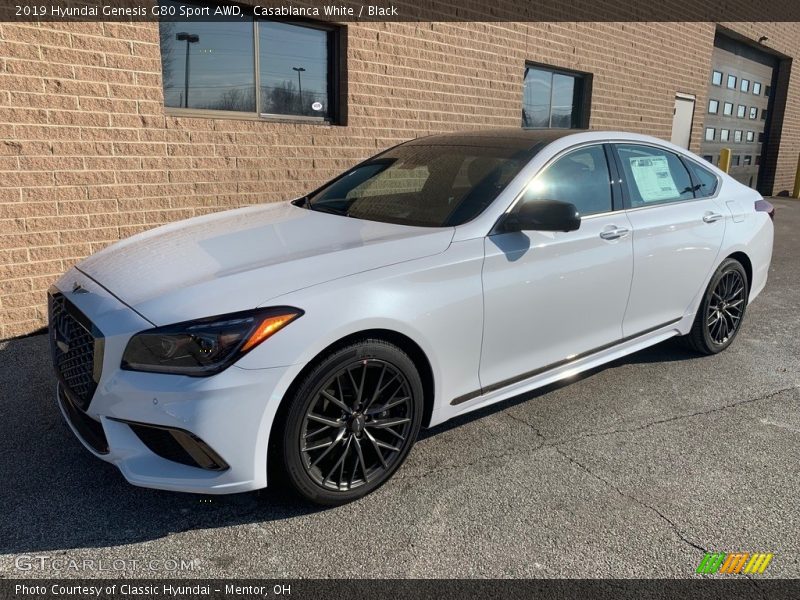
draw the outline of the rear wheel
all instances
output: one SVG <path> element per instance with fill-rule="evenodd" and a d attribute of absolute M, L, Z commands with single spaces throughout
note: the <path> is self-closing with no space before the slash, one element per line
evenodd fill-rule
<path fill-rule="evenodd" d="M 711 279 L 697 313 L 691 332 L 682 338 L 687 346 L 702 354 L 714 354 L 722 351 L 730 345 L 738 333 L 746 310 L 749 287 L 746 272 L 739 261 L 730 258 L 723 261 Z"/>
<path fill-rule="evenodd" d="M 400 348 L 381 340 L 365 340 L 336 351 L 320 360 L 298 387 L 289 402 L 280 450 L 285 473 L 290 483 L 302 496 L 317 504 L 336 505 L 352 501 L 373 491 L 390 478 L 406 458 L 417 437 L 422 419 L 423 395 L 421 379 L 413 362 Z"/>

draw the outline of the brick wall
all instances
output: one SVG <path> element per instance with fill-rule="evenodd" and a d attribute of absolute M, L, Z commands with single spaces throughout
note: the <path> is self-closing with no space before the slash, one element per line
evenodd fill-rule
<path fill-rule="evenodd" d="M 594 73 L 591 128 L 622 129 L 669 138 L 675 91 L 698 96 L 691 148 L 699 148 L 715 25 L 710 23 L 396 23 L 350 24 L 348 30 L 348 127 L 168 116 L 163 109 L 157 24 L 70 23 L 2 24 L 0 29 L 0 339 L 31 332 L 46 323 L 44 297 L 47 287 L 77 260 L 117 240 L 165 222 L 232 207 L 293 197 L 314 187 L 355 162 L 399 141 L 433 132 L 493 126 L 519 127 L 524 63 L 528 60 Z M 800 140 L 800 78 L 793 73 L 775 190 L 790 189 Z M 737 24 L 727 26 L 749 37 L 770 36 L 770 45 L 790 56 L 800 51 L 798 24 Z"/>

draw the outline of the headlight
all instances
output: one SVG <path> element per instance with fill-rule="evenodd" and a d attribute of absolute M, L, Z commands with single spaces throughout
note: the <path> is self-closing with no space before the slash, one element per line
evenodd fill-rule
<path fill-rule="evenodd" d="M 192 376 L 208 376 L 220 372 L 246 353 L 303 314 L 302 310 L 289 307 L 277 307 L 222 315 L 155 328 L 137 334 L 127 343 L 120 368 L 127 370 L 180 374 Z"/>

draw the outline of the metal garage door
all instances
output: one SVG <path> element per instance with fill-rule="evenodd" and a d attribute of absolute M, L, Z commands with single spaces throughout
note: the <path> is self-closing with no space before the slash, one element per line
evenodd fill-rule
<path fill-rule="evenodd" d="M 770 99 L 777 63 L 776 58 L 753 47 L 718 34 L 715 41 L 712 59 L 712 71 L 709 77 L 708 96 L 700 155 L 718 165 L 721 148 L 730 148 L 732 153 L 730 174 L 739 181 L 753 188 L 757 185 L 759 167 L 767 140 L 765 134 L 769 117 Z"/>

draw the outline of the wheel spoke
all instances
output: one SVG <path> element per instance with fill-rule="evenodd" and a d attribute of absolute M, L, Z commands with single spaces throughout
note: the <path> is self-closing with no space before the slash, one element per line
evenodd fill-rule
<path fill-rule="evenodd" d="M 377 398 L 379 393 L 381 389 L 381 384 L 383 380 L 387 367 L 388 366 L 384 363 L 377 383 L 375 387 L 375 390 L 371 397 L 369 401 L 364 408 L 364 412 L 368 414 L 368 410 Z"/>
<path fill-rule="evenodd" d="M 330 446 L 313 461 L 310 465 L 312 468 L 319 464 L 321 460 L 331 452 L 335 447 L 344 437 L 344 430 L 342 429 L 337 436 L 334 441 L 332 445 Z"/>
<path fill-rule="evenodd" d="M 352 438 L 348 437 L 343 451 L 341 455 L 337 461 L 330 470 L 323 480 L 323 484 L 328 481 L 336 470 L 343 466 L 343 463 L 347 456 Z M 341 484 L 342 475 L 340 470 L 339 484 Z"/>
<path fill-rule="evenodd" d="M 403 418 L 396 418 L 378 419 L 368 422 L 367 426 L 374 428 L 387 428 L 395 426 L 410 422 L 410 418 L 405 417 Z"/>
<path fill-rule="evenodd" d="M 369 478 L 362 450 L 358 439 L 355 439 L 355 448 L 358 460 L 361 466 L 362 471 L 365 482 L 369 484 Z"/>
<path fill-rule="evenodd" d="M 388 466 L 381 450 L 381 446 L 371 433 L 367 430 L 365 430 L 365 434 L 372 444 L 377 455 L 384 469 Z"/>
<path fill-rule="evenodd" d="M 348 414 L 352 414 L 352 409 L 346 405 L 343 401 L 337 398 L 325 390 L 321 390 L 321 395 L 338 407 L 343 410 Z"/>
<path fill-rule="evenodd" d="M 338 428 L 343 428 L 345 425 L 344 421 L 336 420 L 313 413 L 308 413 L 306 417 L 310 420 L 320 423 L 329 427 Z"/>
<path fill-rule="evenodd" d="M 371 415 L 378 414 L 382 412 L 386 411 L 398 405 L 406 402 L 410 400 L 410 396 L 405 396 L 388 402 L 388 403 L 376 408 L 374 408 L 366 412 L 367 415 Z"/>
<path fill-rule="evenodd" d="M 363 396 L 366 375 L 367 369 L 367 361 L 365 360 L 363 364 L 360 383 L 358 389 L 356 401 L 356 407 L 360 407 Z"/>
<path fill-rule="evenodd" d="M 322 442 L 312 446 L 307 447 L 302 449 L 303 452 L 309 452 L 325 448 L 334 444 L 336 440 L 331 440 L 333 441 Z"/>

